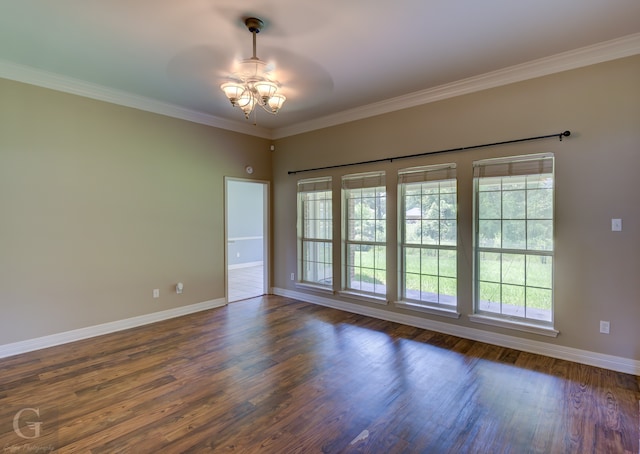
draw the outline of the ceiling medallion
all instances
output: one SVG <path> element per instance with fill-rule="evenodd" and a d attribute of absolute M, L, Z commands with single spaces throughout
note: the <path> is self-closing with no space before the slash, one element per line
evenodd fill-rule
<path fill-rule="evenodd" d="M 272 114 L 277 114 L 287 98 L 278 92 L 280 83 L 268 75 L 269 69 L 266 63 L 258 58 L 256 54 L 256 36 L 260 31 L 264 24 L 262 20 L 252 17 L 245 20 L 246 27 L 253 35 L 253 56 L 240 62 L 237 69 L 232 75 L 229 82 L 223 83 L 220 87 L 234 107 L 239 107 L 244 113 L 247 120 L 257 104 L 265 111 Z"/>

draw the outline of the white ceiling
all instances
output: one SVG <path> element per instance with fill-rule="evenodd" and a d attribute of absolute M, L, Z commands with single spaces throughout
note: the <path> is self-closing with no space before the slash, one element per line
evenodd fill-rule
<path fill-rule="evenodd" d="M 408 99 L 407 94 L 427 92 L 472 78 L 535 61 L 562 61 L 551 57 L 617 39 L 636 49 L 625 53 L 639 53 L 640 0 L 306 0 L 0 0 L 0 76 L 29 82 L 242 131 L 273 138 L 321 123 L 328 118 L 350 118 L 344 112 L 354 113 L 387 100 Z M 252 39 L 241 18 L 250 16 L 260 17 L 267 24 L 257 38 L 257 56 L 275 65 L 277 77 L 288 100 L 277 117 L 258 111 L 256 128 L 231 106 L 219 87 L 237 59 L 251 57 Z"/>

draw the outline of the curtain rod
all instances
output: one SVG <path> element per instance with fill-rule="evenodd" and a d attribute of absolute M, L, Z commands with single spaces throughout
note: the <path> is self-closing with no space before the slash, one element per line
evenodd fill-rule
<path fill-rule="evenodd" d="M 529 141 L 538 140 L 556 137 L 562 142 L 563 137 L 567 137 L 571 134 L 569 130 L 563 131 L 565 132 L 533 137 L 510 140 L 485 144 L 476 145 L 456 148 L 414 154 L 385 158 L 364 161 L 313 168 L 292 171 L 288 171 L 289 175 L 299 173 L 353 166 L 360 165 L 384 162 L 392 162 L 395 160 L 419 157 L 435 154 L 454 152 L 482 148 L 515 143 Z"/>

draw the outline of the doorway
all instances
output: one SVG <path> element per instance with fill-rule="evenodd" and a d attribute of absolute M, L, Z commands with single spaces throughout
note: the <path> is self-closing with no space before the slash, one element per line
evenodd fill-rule
<path fill-rule="evenodd" d="M 268 292 L 268 240 L 269 236 L 268 227 L 268 195 L 269 189 L 268 182 L 229 178 L 225 178 L 226 210 L 225 232 L 226 240 L 226 271 L 227 303 L 264 295 Z"/>

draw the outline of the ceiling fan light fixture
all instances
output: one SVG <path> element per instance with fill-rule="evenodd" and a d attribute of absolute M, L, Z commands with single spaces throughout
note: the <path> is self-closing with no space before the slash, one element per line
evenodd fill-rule
<path fill-rule="evenodd" d="M 238 100 L 242 94 L 245 90 L 245 86 L 232 82 L 228 82 L 221 85 L 220 87 L 223 91 L 234 107 L 238 105 Z"/>
<path fill-rule="evenodd" d="M 275 83 L 265 80 L 254 83 L 254 87 L 257 91 L 261 99 L 263 104 L 266 104 L 270 99 L 272 97 L 276 94 L 278 87 Z"/>
<path fill-rule="evenodd" d="M 257 104 L 269 113 L 276 115 L 286 100 L 285 96 L 277 92 L 280 87 L 278 81 L 268 77 L 268 71 L 266 63 L 259 59 L 256 55 L 256 36 L 261 30 L 263 23 L 259 18 L 247 18 L 244 23 L 253 36 L 253 56 L 249 59 L 243 60 L 239 66 L 238 71 L 230 78 L 235 81 L 224 82 L 220 87 L 234 107 L 241 107 L 247 120 Z"/>
<path fill-rule="evenodd" d="M 275 94 L 269 98 L 268 103 L 268 104 L 271 109 L 272 113 L 277 113 L 282 106 L 286 100 L 285 96 L 281 94 Z"/>
<path fill-rule="evenodd" d="M 250 92 L 246 92 L 239 98 L 238 105 L 244 113 L 246 119 L 248 119 L 254 108 L 257 102 L 256 98 Z"/>

